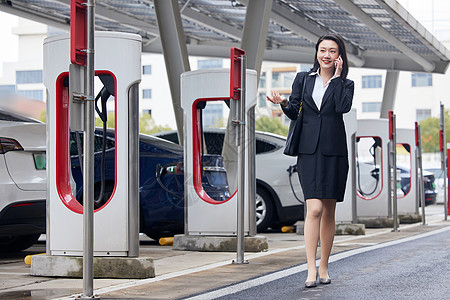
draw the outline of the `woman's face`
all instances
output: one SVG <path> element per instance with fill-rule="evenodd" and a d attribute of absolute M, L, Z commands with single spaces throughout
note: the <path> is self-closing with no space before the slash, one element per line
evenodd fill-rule
<path fill-rule="evenodd" d="M 317 52 L 317 59 L 322 70 L 329 69 L 335 70 L 334 69 L 335 65 L 335 61 L 339 56 L 339 51 L 337 43 L 331 40 L 323 40 L 319 45 Z"/>

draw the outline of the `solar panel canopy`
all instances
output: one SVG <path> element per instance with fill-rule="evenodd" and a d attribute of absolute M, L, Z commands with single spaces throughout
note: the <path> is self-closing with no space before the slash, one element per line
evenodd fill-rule
<path fill-rule="evenodd" d="M 349 55 L 350 64 L 357 67 L 420 72 L 445 73 L 450 60 L 450 51 L 430 33 L 399 4 L 394 0 L 272 0 L 271 9 L 263 60 L 302 63 L 312 63 L 315 43 L 322 34 L 337 33 L 344 37 Z M 178 3 L 186 42 L 189 55 L 201 56 L 228 57 L 230 47 L 240 47 L 249 2 L 262 0 L 179 0 Z M 116 31 L 140 34 L 143 37 L 143 52 L 162 53 L 160 34 L 154 0 L 95 0 L 96 30 Z M 68 30 L 70 25 L 70 0 L 11 0 L 0 2 L 0 10 Z"/>

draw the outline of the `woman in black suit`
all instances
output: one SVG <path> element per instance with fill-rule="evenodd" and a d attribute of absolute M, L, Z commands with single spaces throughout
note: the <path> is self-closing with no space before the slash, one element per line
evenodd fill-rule
<path fill-rule="evenodd" d="M 305 287 L 315 287 L 319 276 L 319 283 L 326 284 L 332 283 L 328 273 L 328 262 L 335 234 L 335 212 L 336 202 L 343 202 L 348 170 L 348 158 L 345 128 L 342 115 L 351 109 L 354 90 L 354 82 L 346 78 L 348 73 L 348 63 L 345 45 L 343 40 L 339 35 L 331 34 L 320 37 L 315 47 L 314 65 L 310 71 L 298 73 L 292 85 L 292 92 L 289 100 L 282 98 L 278 92 L 272 92 L 273 98 L 267 97 L 272 103 L 280 104 L 285 114 L 292 120 L 296 120 L 302 100 L 303 125 L 299 140 L 299 150 L 297 164 L 300 182 L 306 200 L 307 212 L 304 229 L 308 276 L 305 283 Z M 319 236 L 321 243 L 321 258 L 318 273 L 316 267 L 316 253 Z"/>

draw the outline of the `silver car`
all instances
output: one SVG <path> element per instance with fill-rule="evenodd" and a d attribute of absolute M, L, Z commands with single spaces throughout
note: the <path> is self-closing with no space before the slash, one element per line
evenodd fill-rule
<path fill-rule="evenodd" d="M 0 202 L 0 252 L 20 251 L 29 247 L 36 242 L 41 234 L 45 233 L 46 215 L 46 128 L 45 124 L 39 121 L 14 114 L 0 109 L 0 189 L 1 193 Z"/>
<path fill-rule="evenodd" d="M 286 138 L 282 136 L 270 133 L 256 131 L 256 182 L 257 186 L 256 205 L 257 229 L 260 233 L 268 228 L 277 229 L 284 225 L 293 225 L 296 221 L 304 219 L 303 200 L 303 196 L 296 170 L 296 158 L 287 156 L 283 154 Z M 221 154 L 222 151 L 225 129 L 204 129 L 204 134 L 207 153 L 212 154 Z M 174 131 L 168 131 L 155 134 L 157 136 L 178 143 L 177 133 Z"/>

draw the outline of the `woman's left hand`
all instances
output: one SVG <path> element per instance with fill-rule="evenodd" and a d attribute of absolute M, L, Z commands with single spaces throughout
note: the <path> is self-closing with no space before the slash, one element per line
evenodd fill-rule
<path fill-rule="evenodd" d="M 334 65 L 335 63 L 335 70 L 334 77 L 339 77 L 341 74 L 343 66 L 343 60 L 341 56 L 339 54 L 339 57 L 335 60 Z"/>

